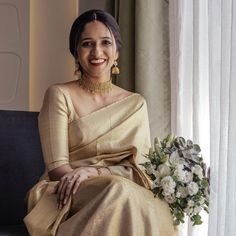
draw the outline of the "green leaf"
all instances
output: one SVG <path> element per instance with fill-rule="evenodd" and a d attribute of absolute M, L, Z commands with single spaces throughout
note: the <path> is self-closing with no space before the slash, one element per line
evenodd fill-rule
<path fill-rule="evenodd" d="M 182 137 L 178 137 L 178 144 L 179 142 L 180 146 L 185 147 L 185 143 L 186 143 L 185 139 Z"/>
<path fill-rule="evenodd" d="M 181 222 L 177 219 L 174 220 L 174 225 L 179 225 L 180 223 Z"/>
<path fill-rule="evenodd" d="M 194 144 L 193 147 L 194 151 L 197 151 L 195 152 L 200 153 L 201 151 L 201 149 L 199 145 L 198 144 Z"/>
<path fill-rule="evenodd" d="M 195 215 L 191 217 L 191 218 L 194 223 L 193 225 L 199 225 L 203 223 L 201 219 L 201 216 L 198 214 Z"/>
<path fill-rule="evenodd" d="M 169 155 L 167 154 L 162 156 L 160 161 L 162 162 L 160 163 L 166 163 L 164 162 L 168 161 L 169 157 Z"/>
<path fill-rule="evenodd" d="M 207 179 L 203 179 L 201 182 L 201 186 L 204 188 L 206 188 L 210 185 L 209 184 Z"/>

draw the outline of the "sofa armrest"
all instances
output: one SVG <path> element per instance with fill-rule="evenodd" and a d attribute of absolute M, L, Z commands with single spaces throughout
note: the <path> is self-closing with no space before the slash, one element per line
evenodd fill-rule
<path fill-rule="evenodd" d="M 37 120 L 38 114 L 37 112 L 11 111 L 6 111 L 0 110 L 0 185 L 1 192 L 0 195 L 0 229 L 6 227 L 3 225 L 16 225 L 23 224 L 22 220 L 26 213 L 25 197 L 29 189 L 37 182 L 44 170 L 44 166 L 38 130 L 38 124 Z"/>

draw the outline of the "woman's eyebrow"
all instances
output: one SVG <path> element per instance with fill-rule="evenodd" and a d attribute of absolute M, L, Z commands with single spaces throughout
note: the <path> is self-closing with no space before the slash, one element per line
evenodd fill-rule
<path fill-rule="evenodd" d="M 88 40 L 92 40 L 94 39 L 90 37 L 86 37 L 80 40 L 83 41 Z M 111 40 L 112 38 L 108 36 L 103 36 L 105 37 L 100 37 L 100 39 L 107 39 Z"/>

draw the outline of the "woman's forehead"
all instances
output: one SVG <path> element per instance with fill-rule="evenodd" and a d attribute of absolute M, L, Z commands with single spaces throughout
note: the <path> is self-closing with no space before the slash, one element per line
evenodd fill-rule
<path fill-rule="evenodd" d="M 82 33 L 81 34 L 81 40 L 83 40 L 85 38 L 103 37 L 107 37 L 111 38 L 113 37 L 112 33 L 108 28 L 106 25 L 99 21 L 94 21 L 87 23 L 84 27 L 84 29 Z"/>

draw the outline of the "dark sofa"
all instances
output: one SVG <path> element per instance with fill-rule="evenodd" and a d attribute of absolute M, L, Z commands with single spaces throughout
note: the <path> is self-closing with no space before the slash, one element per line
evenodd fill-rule
<path fill-rule="evenodd" d="M 38 112 L 12 111 L 8 111 L 0 110 L 0 236 L 18 236 L 29 235 L 23 223 L 23 218 L 26 214 L 26 208 L 25 197 L 28 191 L 38 180 L 44 170 L 44 166 L 38 130 L 37 120 Z"/>

